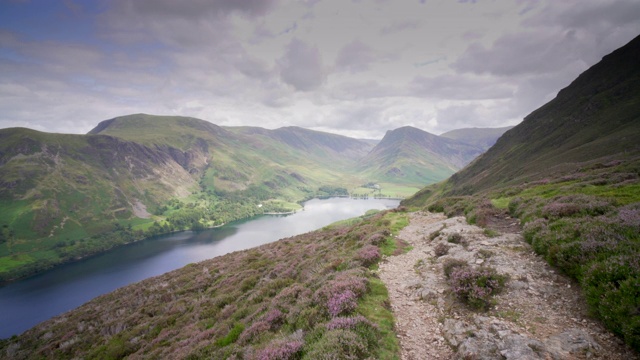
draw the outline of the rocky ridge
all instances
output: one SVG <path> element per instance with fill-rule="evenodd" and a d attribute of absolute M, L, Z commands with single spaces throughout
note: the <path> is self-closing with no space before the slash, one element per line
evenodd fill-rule
<path fill-rule="evenodd" d="M 389 257 L 381 263 L 379 275 L 388 288 L 392 309 L 396 318 L 396 329 L 401 345 L 402 359 L 574 359 L 637 359 L 639 356 L 588 315 L 585 302 L 575 281 L 559 273 L 533 252 L 519 232 L 517 220 L 507 217 L 493 222 L 502 232 L 489 231 L 467 223 L 464 217 L 447 218 L 443 215 L 424 212 L 411 213 L 411 223 L 397 235 L 414 248 L 405 254 Z M 505 289 L 495 296 L 490 307 L 485 310 L 476 310 L 461 302 L 451 290 L 442 268 L 447 259 L 463 260 L 473 267 L 491 267 L 508 277 Z"/>

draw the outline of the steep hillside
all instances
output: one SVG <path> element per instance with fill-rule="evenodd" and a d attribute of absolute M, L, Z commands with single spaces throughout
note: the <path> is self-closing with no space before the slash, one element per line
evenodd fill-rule
<path fill-rule="evenodd" d="M 451 216 L 464 214 L 470 222 L 492 227 L 510 217 L 518 218 L 523 226 L 523 234 L 534 250 L 554 266 L 580 283 L 590 313 L 636 350 L 640 351 L 640 243 L 640 119 L 640 36 L 606 56 L 560 92 L 556 98 L 526 117 L 522 123 L 505 133 L 494 146 L 464 169 L 442 183 L 425 188 L 401 204 L 441 212 Z"/>
<path fill-rule="evenodd" d="M 507 131 L 514 127 L 509 125 L 508 127 L 494 128 L 467 128 L 452 130 L 442 134 L 439 136 L 455 140 L 479 147 L 485 150 L 493 146 L 499 137 L 503 135 Z"/>
<path fill-rule="evenodd" d="M 108 136 L 98 135 L 85 136 L 79 135 L 49 134 L 20 128 L 0 130 L 0 223 L 3 227 L 3 235 L 0 239 L 0 274 L 4 275 L 12 270 L 18 271 L 15 276 L 25 275 L 71 259 L 104 250 L 116 244 L 133 240 L 141 235 L 130 232 L 115 235 L 114 225 L 147 218 L 156 207 L 173 197 L 185 197 L 198 187 L 197 181 L 171 154 L 139 144 Z M 99 239 L 91 236 L 108 233 L 108 237 Z"/>
<path fill-rule="evenodd" d="M 560 91 L 556 98 L 527 116 L 522 123 L 507 132 L 483 155 L 449 181 L 448 193 L 467 194 L 493 188 L 541 179 L 561 171 L 570 171 L 581 165 L 570 165 L 610 156 L 627 157 L 640 152 L 640 67 L 637 62 L 640 57 L 640 38 L 636 38 L 625 46 L 606 56 L 597 64 L 583 73 L 566 88 Z"/>
<path fill-rule="evenodd" d="M 428 184 L 443 180 L 468 163 L 482 152 L 481 148 L 431 134 L 416 128 L 407 126 L 387 132 L 384 137 L 369 154 L 359 162 L 359 169 L 372 178 L 381 179 L 391 182 L 413 184 Z"/>

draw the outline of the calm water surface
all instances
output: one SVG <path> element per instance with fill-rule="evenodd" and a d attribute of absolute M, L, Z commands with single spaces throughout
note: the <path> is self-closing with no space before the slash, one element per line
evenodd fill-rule
<path fill-rule="evenodd" d="M 188 264 L 228 253 L 253 247 L 320 228 L 336 221 L 361 215 L 370 209 L 384 209 L 396 207 L 399 201 L 378 199 L 360 200 L 340 198 L 321 200 L 315 199 L 305 203 L 305 210 L 286 216 L 264 216 L 246 221 L 233 223 L 220 228 L 196 232 L 182 232 L 153 238 L 118 248 L 106 253 L 75 263 L 64 265 L 53 270 L 0 288 L 0 339 L 21 333 L 40 322 L 74 308 L 99 295 L 107 293 L 119 287 L 170 271 Z"/>

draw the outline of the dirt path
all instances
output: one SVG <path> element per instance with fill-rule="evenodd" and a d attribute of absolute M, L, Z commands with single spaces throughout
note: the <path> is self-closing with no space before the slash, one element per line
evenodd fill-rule
<path fill-rule="evenodd" d="M 401 346 L 402 359 L 448 359 L 453 358 L 492 359 L 639 359 L 636 354 L 587 315 L 585 303 L 577 286 L 573 281 L 557 273 L 533 252 L 519 233 L 504 233 L 494 237 L 486 237 L 483 229 L 467 224 L 463 217 L 447 218 L 441 214 L 418 212 L 410 215 L 410 224 L 397 235 L 413 247 L 408 253 L 387 258 L 380 266 L 380 276 L 389 290 L 392 309 L 396 318 L 396 327 Z M 506 289 L 496 296 L 494 306 L 485 311 L 471 309 L 460 301 L 451 293 L 442 270 L 442 262 L 451 258 L 463 260 L 473 267 L 490 266 L 509 276 Z M 439 257 L 435 255 L 435 246 L 447 247 L 447 253 Z M 459 243 L 447 242 L 450 234 L 460 234 Z M 517 227 L 509 227 L 508 231 L 517 231 Z"/>

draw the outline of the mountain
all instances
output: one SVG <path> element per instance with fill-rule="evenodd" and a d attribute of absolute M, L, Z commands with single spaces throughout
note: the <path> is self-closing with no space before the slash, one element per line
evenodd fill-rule
<path fill-rule="evenodd" d="M 344 195 L 365 183 L 381 183 L 383 190 L 376 190 L 383 195 L 415 192 L 419 186 L 443 179 L 483 150 L 413 128 L 404 128 L 389 132 L 379 143 L 295 127 L 288 127 L 272 130 L 254 127 L 221 127 L 200 119 L 184 117 L 135 114 L 102 121 L 86 135 L 49 134 L 27 129 L 0 129 L 0 227 L 0 281 L 28 275 L 61 263 L 75 260 L 126 243 L 157 234 L 180 230 L 205 228 L 270 211 L 289 211 L 300 206 L 295 203 L 316 196 Z"/>
<path fill-rule="evenodd" d="M 637 62 L 640 57 L 640 39 L 636 38 L 625 46 L 604 57 L 600 62 L 583 73 L 551 101 L 526 117 L 523 122 L 501 136 L 493 147 L 449 181 L 452 193 L 465 194 L 527 181 L 539 180 L 560 171 L 570 171 L 581 163 L 607 157 L 627 157 L 640 152 L 640 67 Z"/>
<path fill-rule="evenodd" d="M 388 131 L 380 142 L 359 162 L 359 169 L 373 178 L 395 183 L 426 184 L 441 181 L 468 163 L 482 152 L 482 148 L 432 134 L 410 126 L 406 126 L 392 131 Z"/>
<path fill-rule="evenodd" d="M 487 149 L 494 145 L 498 138 L 508 130 L 514 127 L 509 125 L 508 127 L 494 128 L 476 128 L 478 127 L 470 128 L 456 129 L 442 134 L 439 136 L 460 141 L 472 145 L 480 147 L 486 150 Z"/>
<path fill-rule="evenodd" d="M 273 130 L 255 127 L 227 127 L 230 131 L 248 136 L 269 138 L 315 158 L 321 162 L 332 162 L 335 167 L 335 162 L 351 164 L 354 161 L 358 160 L 367 154 L 374 146 L 371 142 L 351 138 L 344 136 L 306 129 L 299 127 L 292 126 L 280 128 Z"/>
<path fill-rule="evenodd" d="M 640 145 L 640 35 L 626 45 L 608 55 L 583 73 L 552 100 L 526 117 L 522 123 L 509 130 L 484 154 L 442 183 L 426 187 L 412 197 L 402 202 L 404 206 L 442 212 L 450 216 L 465 215 L 468 221 L 487 227 L 510 227 L 523 225 L 522 234 L 533 250 L 564 274 L 571 276 L 580 286 L 590 314 L 598 319 L 611 331 L 636 350 L 640 350 Z"/>

